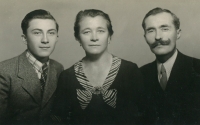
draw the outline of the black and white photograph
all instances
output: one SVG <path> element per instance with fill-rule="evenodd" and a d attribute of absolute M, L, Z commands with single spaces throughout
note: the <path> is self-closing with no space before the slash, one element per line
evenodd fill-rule
<path fill-rule="evenodd" d="M 122 0 L 37 0 L 33 1 L 29 0 L 1 0 L 0 3 L 0 73 L 0 125 L 200 125 L 200 24 L 200 0 L 195 0 Z"/>

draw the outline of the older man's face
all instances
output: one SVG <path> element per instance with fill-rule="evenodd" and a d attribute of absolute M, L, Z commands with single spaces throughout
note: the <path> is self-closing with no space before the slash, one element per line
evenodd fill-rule
<path fill-rule="evenodd" d="M 145 34 L 144 36 L 146 41 L 150 47 L 151 50 L 154 54 L 159 56 L 164 55 L 170 54 L 171 52 L 175 51 L 176 47 L 176 40 L 180 38 L 180 29 L 176 29 L 176 28 L 173 22 L 173 18 L 171 14 L 164 12 L 153 15 L 152 15 L 146 18 L 145 21 Z"/>

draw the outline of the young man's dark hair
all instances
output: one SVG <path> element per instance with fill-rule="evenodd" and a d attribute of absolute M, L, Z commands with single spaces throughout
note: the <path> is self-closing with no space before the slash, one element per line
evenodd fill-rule
<path fill-rule="evenodd" d="M 53 16 L 52 16 L 50 12 L 42 9 L 38 9 L 40 10 L 36 10 L 32 11 L 25 16 L 21 23 L 21 27 L 24 35 L 25 34 L 26 36 L 26 32 L 29 26 L 29 22 L 33 19 L 50 19 L 55 21 L 57 31 L 59 30 L 59 26 L 57 22 Z"/>

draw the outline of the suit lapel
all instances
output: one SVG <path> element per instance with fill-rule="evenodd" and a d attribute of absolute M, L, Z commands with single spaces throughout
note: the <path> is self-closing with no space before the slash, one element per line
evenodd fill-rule
<path fill-rule="evenodd" d="M 154 82 L 158 82 L 158 77 L 157 68 L 157 64 L 155 60 L 152 64 L 151 69 L 151 73 L 152 71 L 151 76 L 151 77 Z"/>
<path fill-rule="evenodd" d="M 42 107 L 45 105 L 52 96 L 56 89 L 57 85 L 57 78 L 58 80 L 57 75 L 57 73 L 55 65 L 51 62 L 51 59 L 50 61 L 48 73 L 48 77 L 47 82 L 46 82 L 44 91 L 43 96 Z"/>
<path fill-rule="evenodd" d="M 179 87 L 179 85 L 173 85 L 176 84 L 182 84 L 179 82 L 184 82 L 184 78 L 182 77 L 184 77 L 184 73 L 185 73 L 184 69 L 186 69 L 187 65 L 188 64 L 184 64 L 187 62 L 184 61 L 184 57 L 179 51 L 178 54 L 174 64 L 171 71 L 169 79 L 167 83 L 166 90 L 171 89 L 173 89 L 171 88 L 177 89 L 179 88 L 174 88 L 175 87 Z"/>
<path fill-rule="evenodd" d="M 33 68 L 31 64 L 29 63 L 27 58 L 26 57 L 26 50 L 24 53 L 19 56 L 18 73 L 18 77 L 22 78 L 23 80 L 22 84 L 21 84 L 24 89 L 27 93 L 29 93 L 30 96 L 33 97 L 34 101 L 35 100 L 39 105 L 41 101 L 41 90 L 39 80 L 36 73 Z"/>

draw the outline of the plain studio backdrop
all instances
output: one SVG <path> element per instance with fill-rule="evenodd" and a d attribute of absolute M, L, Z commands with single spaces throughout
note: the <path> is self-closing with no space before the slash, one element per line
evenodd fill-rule
<path fill-rule="evenodd" d="M 147 12 L 152 9 L 156 7 L 160 7 L 168 9 L 175 13 L 180 19 L 182 32 L 181 37 L 177 42 L 177 47 L 181 52 L 185 54 L 193 57 L 200 58 L 200 0 L 36 0 L 0 0 L 0 47 L 0 61 L 2 61 L 11 58 L 20 54 L 26 49 L 26 45 L 23 43 L 21 38 L 22 32 L 20 25 L 22 20 L 27 13 L 36 9 L 44 9 L 49 11 L 54 16 L 58 23 L 60 27 L 59 32 L 59 37 L 58 42 L 55 49 L 53 53 L 50 57 L 60 62 L 64 65 L 65 69 L 68 68 L 76 62 L 83 58 L 85 54 L 82 48 L 79 44 L 75 39 L 73 34 L 74 34 L 73 28 L 76 14 L 81 10 L 90 9 L 98 9 L 103 11 L 109 15 L 111 19 L 113 27 L 114 33 L 111 43 L 109 45 L 109 51 L 113 54 L 121 58 L 137 63 L 139 67 L 147 63 L 152 62 L 155 58 L 154 54 L 150 50 L 143 37 L 144 33 L 141 24 L 144 17 Z"/>

